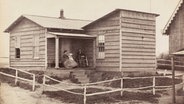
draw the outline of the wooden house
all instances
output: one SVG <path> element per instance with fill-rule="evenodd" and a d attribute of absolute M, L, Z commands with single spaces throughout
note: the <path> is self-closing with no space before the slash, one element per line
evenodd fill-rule
<path fill-rule="evenodd" d="M 142 71 L 155 72 L 155 30 L 156 22 L 155 22 L 157 14 L 141 12 L 122 9 L 117 9 L 112 12 L 92 22 L 84 27 L 86 34 L 93 35 L 97 35 L 96 44 L 97 49 L 96 54 L 97 52 L 96 61 L 96 65 L 97 69 L 101 70 L 112 71 L 123 71 L 138 72 Z"/>
<path fill-rule="evenodd" d="M 63 17 L 63 12 L 62 10 L 60 18 L 55 18 L 38 16 L 24 15 L 19 18 L 11 25 L 5 31 L 10 33 L 10 66 L 15 67 L 19 67 L 26 68 L 24 67 L 33 68 L 38 67 L 44 69 L 49 67 L 53 62 L 55 68 L 59 68 L 59 64 L 62 59 L 62 52 L 67 49 L 75 55 L 76 51 L 79 49 L 83 49 L 88 58 L 89 63 L 89 67 L 92 67 L 102 71 L 124 71 L 137 72 L 142 71 L 155 72 L 155 30 L 156 22 L 155 22 L 157 14 L 121 9 L 117 9 L 94 21 L 78 20 L 72 19 L 68 19 Z"/>
<path fill-rule="evenodd" d="M 168 35 L 169 37 L 169 52 L 170 54 L 178 51 L 184 49 L 184 0 L 180 0 L 177 6 L 169 20 L 164 28 L 163 33 L 164 34 Z"/>

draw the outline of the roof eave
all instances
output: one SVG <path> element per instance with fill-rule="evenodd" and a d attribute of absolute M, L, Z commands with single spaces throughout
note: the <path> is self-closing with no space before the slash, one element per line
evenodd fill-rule
<path fill-rule="evenodd" d="M 102 19 L 107 17 L 117 12 L 125 10 L 123 11 L 129 11 L 141 13 L 145 13 L 155 15 L 156 17 L 160 15 L 159 14 L 153 13 L 143 12 L 134 10 L 120 9 L 116 9 L 111 12 L 107 14 L 92 22 L 82 27 L 84 29 L 93 24 L 97 22 L 98 21 L 102 20 Z"/>
<path fill-rule="evenodd" d="M 182 6 L 184 2 L 182 1 L 184 0 L 180 0 L 177 6 L 173 12 L 171 16 L 167 22 L 167 23 L 164 28 L 163 30 L 163 34 L 169 35 L 169 32 L 170 26 L 175 17 L 178 12 L 178 10 L 181 6 L 181 4 Z"/>
<path fill-rule="evenodd" d="M 31 20 L 25 16 L 23 15 L 22 15 L 17 19 L 6 29 L 3 31 L 9 33 L 14 27 L 15 26 L 21 21 L 25 18 L 34 23 L 41 27 L 45 28 L 47 27 L 42 26 L 39 24 Z"/>

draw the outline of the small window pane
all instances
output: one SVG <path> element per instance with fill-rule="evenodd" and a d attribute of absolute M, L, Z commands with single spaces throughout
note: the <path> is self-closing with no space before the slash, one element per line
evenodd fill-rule
<path fill-rule="evenodd" d="M 105 36 L 103 35 L 99 35 L 98 38 L 98 59 L 104 59 L 105 57 Z"/>

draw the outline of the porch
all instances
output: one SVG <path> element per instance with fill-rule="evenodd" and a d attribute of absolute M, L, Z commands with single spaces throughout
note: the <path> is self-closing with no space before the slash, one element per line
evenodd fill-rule
<path fill-rule="evenodd" d="M 79 50 L 80 48 L 85 55 L 87 59 L 88 63 L 88 64 L 86 67 L 94 68 L 96 65 L 95 66 L 96 60 L 95 62 L 96 55 L 95 57 L 96 47 L 96 38 L 97 37 L 84 34 L 67 33 L 49 32 L 48 31 L 47 38 L 47 46 L 46 50 L 47 54 L 46 57 L 47 69 L 54 69 L 52 68 L 60 69 L 64 70 L 65 69 L 63 65 L 63 61 L 64 61 L 63 57 L 64 53 L 63 53 L 66 49 L 68 52 L 73 54 L 73 58 L 76 62 L 78 60 L 76 59 L 78 50 Z"/>

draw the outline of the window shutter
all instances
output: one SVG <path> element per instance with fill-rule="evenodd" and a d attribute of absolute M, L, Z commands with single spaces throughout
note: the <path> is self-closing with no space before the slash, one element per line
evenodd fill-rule
<path fill-rule="evenodd" d="M 34 38 L 33 45 L 33 56 L 35 59 L 39 58 L 39 35 L 34 35 L 33 40 Z"/>
<path fill-rule="evenodd" d="M 20 36 L 16 36 L 15 39 L 15 48 L 20 48 Z"/>

